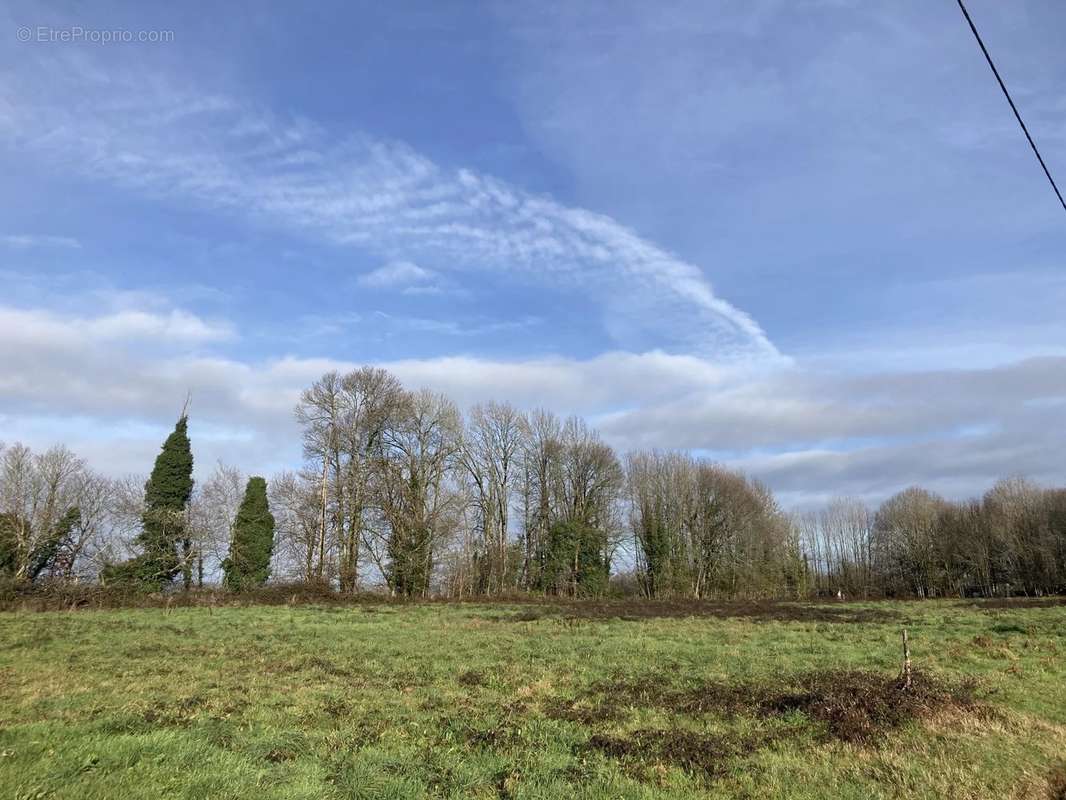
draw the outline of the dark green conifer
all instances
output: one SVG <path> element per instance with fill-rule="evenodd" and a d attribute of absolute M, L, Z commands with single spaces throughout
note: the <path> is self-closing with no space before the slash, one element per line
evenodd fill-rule
<path fill-rule="evenodd" d="M 270 562 L 273 551 L 275 521 L 269 509 L 266 480 L 261 477 L 251 477 L 247 484 L 245 493 L 233 526 L 229 556 L 223 561 L 224 585 L 235 592 L 262 586 L 269 576 Z"/>
<path fill-rule="evenodd" d="M 158 591 L 168 584 L 182 568 L 178 553 L 178 545 L 185 541 L 185 510 L 193 488 L 193 459 L 187 431 L 187 417 L 184 413 L 164 443 L 145 487 L 145 508 L 142 519 L 142 531 L 135 540 L 143 549 L 142 554 L 127 562 L 105 569 L 101 576 L 105 583 L 135 584 L 146 591 Z"/>

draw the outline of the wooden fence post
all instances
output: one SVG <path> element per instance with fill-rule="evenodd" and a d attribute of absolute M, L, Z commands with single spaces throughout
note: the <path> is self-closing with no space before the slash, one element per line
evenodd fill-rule
<path fill-rule="evenodd" d="M 912 683 L 911 664 L 909 648 L 908 635 L 907 630 L 903 629 L 902 634 L 903 656 L 903 663 L 901 676 L 904 689 L 910 689 Z"/>

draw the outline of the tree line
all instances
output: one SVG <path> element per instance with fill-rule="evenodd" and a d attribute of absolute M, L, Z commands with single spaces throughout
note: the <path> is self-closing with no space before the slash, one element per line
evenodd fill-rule
<path fill-rule="evenodd" d="M 197 486 L 185 412 L 167 438 L 147 479 L 106 479 L 61 445 L 37 455 L 20 444 L 0 448 L 0 577 L 23 585 L 48 580 L 90 580 L 147 591 L 219 583 L 237 592 L 261 585 L 270 578 L 326 584 L 348 595 L 381 585 L 398 596 L 475 596 L 530 592 L 569 596 L 599 596 L 617 590 L 652 597 L 954 596 L 1056 593 L 1066 590 L 1066 490 L 1041 488 L 1018 478 L 1002 481 L 979 499 L 954 503 L 920 488 L 906 489 L 873 510 L 849 498 L 835 500 L 822 510 L 797 514 L 784 513 L 767 486 L 741 472 L 679 452 L 640 451 L 619 456 L 584 420 L 492 402 L 476 405 L 463 414 L 445 394 L 407 389 L 386 370 L 366 367 L 343 374 L 329 371 L 302 393 L 294 413 L 302 434 L 303 466 L 265 480 L 221 463 Z"/>
<path fill-rule="evenodd" d="M 822 588 L 833 585 L 856 597 L 905 596 L 925 597 L 954 596 L 1042 595 L 1066 592 L 1066 489 L 1040 487 L 1020 477 L 1001 480 L 981 497 L 954 503 L 920 487 L 912 487 L 894 495 L 873 511 L 852 500 L 836 500 L 825 509 L 800 516 L 797 521 L 806 543 L 813 572 Z"/>
<path fill-rule="evenodd" d="M 110 480 L 92 471 L 83 460 L 61 445 L 37 455 L 20 443 L 0 450 L 0 578 L 23 585 L 45 580 L 98 579 L 101 584 L 146 592 L 163 591 L 179 577 L 185 590 L 204 584 L 206 530 L 204 513 L 211 488 L 193 500 L 193 458 L 187 430 L 188 419 L 184 412 L 164 443 L 149 478 L 141 485 L 137 479 Z M 261 585 L 268 579 L 274 544 L 275 522 L 269 510 L 265 479 L 250 477 L 236 513 L 226 527 L 228 555 L 219 561 L 223 584 L 234 591 Z M 222 474 L 231 479 L 235 473 L 226 469 Z"/>

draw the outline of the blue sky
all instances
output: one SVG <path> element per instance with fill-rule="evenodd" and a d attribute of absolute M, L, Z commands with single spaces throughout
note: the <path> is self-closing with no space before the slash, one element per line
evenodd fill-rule
<path fill-rule="evenodd" d="M 953 2 L 494 3 L 180 4 L 6 3 L 0 18 L 0 315 L 0 440 L 68 444 L 113 474 L 145 469 L 189 388 L 200 465 L 219 459 L 264 473 L 291 464 L 299 451 L 290 413 L 296 392 L 327 368 L 379 362 L 412 384 L 446 390 L 464 404 L 492 398 L 587 415 L 617 447 L 687 447 L 754 471 L 797 508 L 842 492 L 873 500 L 918 481 L 954 497 L 982 491 L 998 476 L 1024 474 L 1046 483 L 1066 480 L 1061 406 L 1066 396 L 1066 221 Z M 971 2 L 970 9 L 1054 172 L 1066 183 L 1066 8 L 1060 2 Z M 74 28 L 99 31 L 172 31 L 171 41 L 147 43 L 46 41 Z"/>

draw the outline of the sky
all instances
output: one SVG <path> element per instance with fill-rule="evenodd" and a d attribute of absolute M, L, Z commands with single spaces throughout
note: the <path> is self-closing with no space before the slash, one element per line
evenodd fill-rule
<path fill-rule="evenodd" d="M 492 399 L 586 416 L 616 448 L 684 449 L 744 469 L 771 485 L 785 508 L 807 508 L 844 494 L 873 503 L 916 483 L 955 498 L 980 494 L 1001 477 L 1022 475 L 1046 484 L 1066 483 L 1066 219 L 953 1 L 746 0 L 734 2 L 428 2 L 91 4 L 7 1 L 0 10 L 0 440 L 43 448 L 61 441 L 108 474 L 145 473 L 188 395 L 194 451 L 201 476 L 219 460 L 264 475 L 300 462 L 299 436 L 291 413 L 300 391 L 327 370 L 382 365 L 410 386 L 446 391 L 462 406 Z M 968 0 L 969 8 L 1053 173 L 1066 184 L 1066 6 L 1057 0 Z"/>

